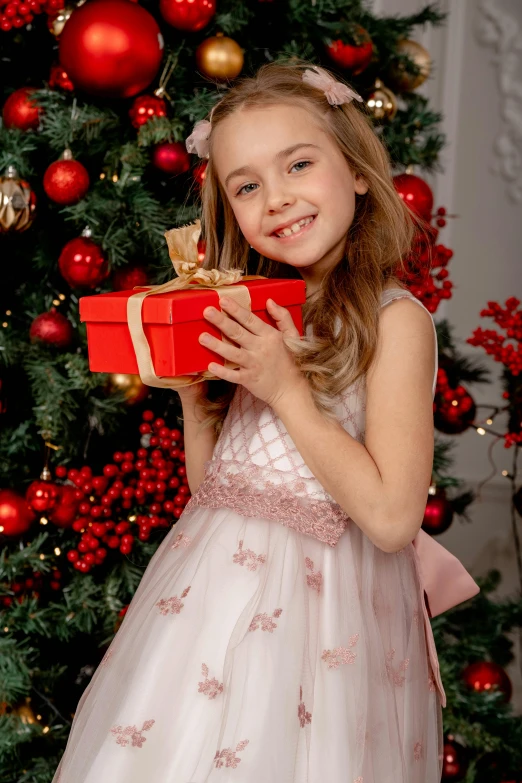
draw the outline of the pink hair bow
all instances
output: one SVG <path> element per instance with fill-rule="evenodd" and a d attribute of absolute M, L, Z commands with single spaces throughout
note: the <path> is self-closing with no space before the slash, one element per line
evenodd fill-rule
<path fill-rule="evenodd" d="M 186 148 L 189 153 L 196 152 L 200 158 L 209 158 L 209 139 L 211 128 L 211 122 L 207 120 L 200 120 L 195 125 L 191 134 L 186 138 Z"/>
<path fill-rule="evenodd" d="M 334 79 L 327 73 L 323 69 L 313 66 L 314 70 L 306 69 L 302 76 L 302 80 L 311 86 L 324 91 L 326 98 L 331 105 L 339 105 L 347 102 L 351 102 L 354 98 L 359 101 L 363 101 L 363 98 L 356 92 L 344 84 Z"/>

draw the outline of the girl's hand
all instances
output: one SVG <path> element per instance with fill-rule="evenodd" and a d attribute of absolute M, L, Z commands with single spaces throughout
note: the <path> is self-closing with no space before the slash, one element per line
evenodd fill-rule
<path fill-rule="evenodd" d="M 300 337 L 288 310 L 276 304 L 271 299 L 267 300 L 267 311 L 277 323 L 277 329 L 266 323 L 253 313 L 227 297 L 221 297 L 220 301 L 221 311 L 211 307 L 205 309 L 202 315 L 238 346 L 232 345 L 212 336 L 207 333 L 202 333 L 199 339 L 202 344 L 229 360 L 240 366 L 238 369 L 230 369 L 216 363 L 210 363 L 207 369 L 217 376 L 225 380 L 241 384 L 256 397 L 262 400 L 272 407 L 291 389 L 303 381 L 304 377 L 297 366 L 291 353 L 286 347 L 283 341 L 283 336 Z"/>

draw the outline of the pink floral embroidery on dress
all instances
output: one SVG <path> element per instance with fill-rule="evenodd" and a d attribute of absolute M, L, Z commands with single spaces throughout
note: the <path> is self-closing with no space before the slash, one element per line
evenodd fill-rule
<path fill-rule="evenodd" d="M 263 631 L 273 632 L 277 625 L 272 618 L 279 618 L 283 610 L 279 608 L 274 611 L 271 617 L 264 613 L 255 615 L 249 626 L 249 631 L 256 631 L 260 626 Z"/>
<path fill-rule="evenodd" d="M 353 783 L 363 783 L 363 777 L 361 776 L 359 776 L 355 779 L 354 779 Z"/>
<path fill-rule="evenodd" d="M 253 550 L 249 549 L 243 550 L 243 540 L 239 540 L 238 551 L 233 556 L 233 562 L 241 566 L 246 565 L 249 571 L 256 571 L 258 566 L 266 562 L 266 555 L 263 554 L 257 555 Z"/>
<path fill-rule="evenodd" d="M 306 711 L 305 705 L 303 701 L 302 690 L 302 685 L 300 688 L 300 701 L 297 712 L 299 721 L 301 728 L 302 728 L 307 724 L 311 723 L 311 717 L 312 717 L 311 713 Z"/>
<path fill-rule="evenodd" d="M 144 742 L 146 742 L 146 737 L 142 737 L 142 732 L 147 731 L 155 724 L 155 719 L 144 721 L 141 730 L 138 730 L 136 726 L 134 725 L 123 728 L 121 725 L 113 727 L 110 730 L 113 735 L 116 736 L 116 743 L 125 746 L 128 744 L 130 739 L 132 746 L 141 748 Z"/>
<path fill-rule="evenodd" d="M 250 740 L 244 740 L 239 742 L 234 750 L 228 748 L 216 751 L 214 761 L 217 769 L 224 766 L 229 767 L 236 768 L 240 762 L 242 760 L 236 756 L 236 753 L 241 753 L 248 744 Z"/>
<path fill-rule="evenodd" d="M 356 654 L 349 649 L 357 643 L 360 634 L 354 634 L 350 639 L 348 648 L 342 647 L 338 647 L 331 650 L 324 650 L 321 657 L 327 664 L 329 669 L 337 669 L 342 664 L 351 664 L 355 662 Z"/>
<path fill-rule="evenodd" d="M 423 755 L 423 742 L 419 741 L 415 743 L 413 752 L 414 754 L 414 760 L 417 761 L 421 760 Z"/>
<path fill-rule="evenodd" d="M 190 589 L 189 585 L 182 593 L 180 599 L 176 596 L 171 597 L 167 599 L 160 599 L 155 605 L 159 607 L 161 614 L 166 615 L 170 613 L 173 614 L 179 614 L 184 605 L 181 600 L 181 599 L 186 597 Z"/>
<path fill-rule="evenodd" d="M 216 678 L 209 679 L 209 670 L 207 665 L 203 662 L 202 667 L 202 675 L 205 679 L 204 681 L 198 683 L 198 692 L 203 693 L 211 700 L 217 698 L 215 697 L 223 692 L 223 683 L 219 683 Z"/>
<path fill-rule="evenodd" d="M 395 671 L 392 665 L 396 650 L 392 649 L 389 653 L 386 654 L 386 669 L 389 679 L 397 686 L 402 686 L 405 681 L 405 673 L 409 664 L 409 659 L 402 660 Z"/>
<path fill-rule="evenodd" d="M 171 547 L 171 549 L 175 549 L 181 546 L 187 546 L 191 543 L 192 539 L 189 537 L 184 535 L 183 531 L 180 531 L 177 535 L 174 542 Z"/>
<path fill-rule="evenodd" d="M 319 593 L 322 585 L 323 577 L 321 571 L 314 571 L 314 564 L 312 560 L 307 556 L 305 559 L 306 568 L 312 572 L 311 574 L 307 575 L 307 582 L 308 586 L 315 590 Z"/>

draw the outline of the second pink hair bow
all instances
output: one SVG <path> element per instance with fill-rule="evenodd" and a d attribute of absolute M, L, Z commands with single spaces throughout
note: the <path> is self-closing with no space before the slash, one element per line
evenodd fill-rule
<path fill-rule="evenodd" d="M 196 152 L 200 158 L 209 158 L 209 138 L 211 130 L 211 122 L 207 120 L 200 120 L 195 125 L 191 134 L 186 138 L 186 148 L 189 153 Z"/>
<path fill-rule="evenodd" d="M 334 79 L 328 73 L 314 65 L 314 70 L 306 69 L 302 76 L 302 80 L 311 86 L 324 91 L 326 98 L 331 105 L 338 105 L 354 100 L 363 101 L 363 98 L 355 91 L 350 88 L 346 85 Z"/>

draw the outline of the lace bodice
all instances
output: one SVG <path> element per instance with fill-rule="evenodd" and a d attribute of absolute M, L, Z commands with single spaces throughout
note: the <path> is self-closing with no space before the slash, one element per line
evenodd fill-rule
<path fill-rule="evenodd" d="M 190 503 L 217 507 L 222 504 L 246 515 L 250 513 L 277 519 L 303 532 L 315 535 L 333 546 L 350 520 L 308 468 L 282 422 L 276 415 L 272 408 L 254 396 L 242 386 L 238 386 L 227 415 L 211 461 L 207 462 L 205 479 Z M 366 400 L 366 378 L 362 376 L 336 399 L 335 412 L 338 420 L 349 434 L 364 444 Z M 395 288 L 383 291 L 381 306 L 403 297 L 411 298 L 425 309 L 421 302 L 408 291 Z M 432 319 L 436 350 L 433 386 L 435 392 L 438 365 L 436 329 Z"/>

